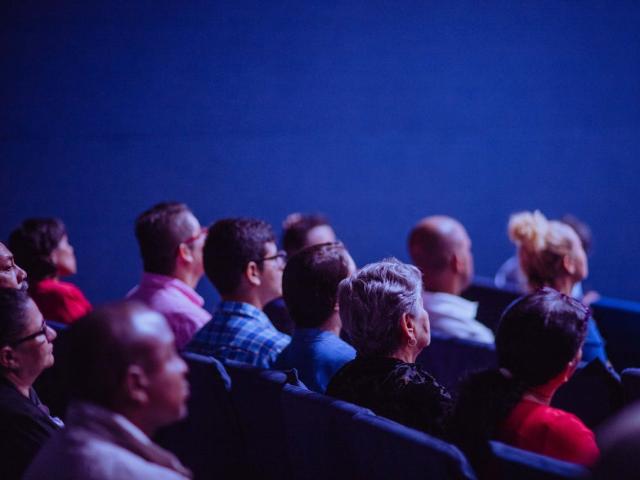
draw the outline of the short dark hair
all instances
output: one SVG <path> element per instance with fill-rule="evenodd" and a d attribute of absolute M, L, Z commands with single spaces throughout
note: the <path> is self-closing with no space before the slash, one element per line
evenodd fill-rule
<path fill-rule="evenodd" d="M 9 344 L 23 334 L 26 327 L 26 317 L 27 307 L 30 301 L 30 297 L 25 291 L 11 288 L 0 288 L 0 346 L 4 346 Z"/>
<path fill-rule="evenodd" d="M 135 313 L 142 310 L 149 310 L 143 304 L 132 301 L 123 301 L 103 306 L 98 308 L 72 325 L 64 335 L 68 354 L 65 359 L 65 368 L 68 372 L 69 392 L 72 398 L 87 401 L 113 409 L 129 366 L 137 363 L 149 369 L 155 358 L 147 340 L 141 340 L 133 325 L 132 318 Z"/>
<path fill-rule="evenodd" d="M 57 272 L 57 267 L 51 259 L 51 253 L 56 249 L 67 232 L 64 224 L 59 218 L 31 218 L 23 221 L 19 227 L 11 232 L 9 239 L 9 248 L 12 252 L 16 261 L 26 272 L 33 285 L 46 278 L 54 276 Z"/>
<path fill-rule="evenodd" d="M 185 221 L 185 214 L 192 213 L 185 203 L 171 202 L 163 202 L 155 205 L 138 216 L 135 222 L 135 233 L 138 243 L 143 263 L 143 267 L 146 272 L 164 275 L 171 275 L 175 269 L 176 253 L 181 242 L 190 237 L 193 233 L 189 223 Z"/>
<path fill-rule="evenodd" d="M 584 342 L 591 312 L 577 300 L 546 287 L 533 293 L 523 296 L 510 305 L 502 315 L 496 337 L 496 348 L 499 369 L 490 369 L 471 374 L 461 385 L 459 396 L 451 422 L 452 439 L 460 446 L 478 471 L 483 471 L 490 456 L 489 439 L 493 437 L 498 427 L 521 400 L 523 395 L 529 388 L 545 384 L 558 375 L 576 355 Z"/>
<path fill-rule="evenodd" d="M 289 215 L 283 224 L 282 247 L 287 253 L 290 256 L 305 247 L 308 232 L 314 228 L 320 226 L 329 225 L 328 219 L 324 216 L 320 214 L 307 214 L 303 215 L 297 213 Z"/>
<path fill-rule="evenodd" d="M 266 243 L 275 241 L 275 236 L 270 225 L 262 220 L 247 218 L 229 218 L 217 221 L 209 228 L 203 251 L 203 261 L 206 275 L 221 295 L 230 294 L 236 291 L 240 284 L 242 276 L 247 265 L 251 261 L 257 261 L 259 268 L 263 268 L 260 260 L 266 253 Z"/>
<path fill-rule="evenodd" d="M 321 244 L 308 247 L 298 252 L 289 259 L 283 273 L 283 296 L 288 310 L 296 325 L 302 328 L 316 328 L 326 321 L 333 311 L 337 301 L 338 284 L 349 275 L 349 263 L 346 250 L 340 242 Z"/>

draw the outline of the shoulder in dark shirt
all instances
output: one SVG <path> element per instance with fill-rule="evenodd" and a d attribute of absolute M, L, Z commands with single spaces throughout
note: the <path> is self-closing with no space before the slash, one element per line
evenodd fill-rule
<path fill-rule="evenodd" d="M 332 379 L 327 389 L 328 395 L 368 408 L 380 415 L 436 436 L 443 436 L 445 432 L 445 425 L 452 406 L 452 400 L 446 389 L 437 383 L 433 377 L 417 365 L 390 358 L 365 358 L 359 357 L 344 366 Z"/>

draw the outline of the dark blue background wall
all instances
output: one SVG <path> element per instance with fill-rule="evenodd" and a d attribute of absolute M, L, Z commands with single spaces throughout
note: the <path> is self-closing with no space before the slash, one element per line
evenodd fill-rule
<path fill-rule="evenodd" d="M 116 1 L 102 7 L 90 2 L 4 2 L 0 14 L 0 83 L 1 239 L 27 215 L 57 215 L 66 220 L 81 268 L 75 280 L 95 302 L 122 296 L 137 280 L 140 266 L 131 225 L 137 213 L 163 198 L 188 202 L 204 223 L 228 215 L 258 215 L 277 225 L 291 211 L 326 211 L 360 264 L 393 254 L 406 260 L 405 239 L 410 226 L 423 215 L 445 212 L 462 220 L 474 241 L 477 273 L 491 275 L 512 250 L 505 233 L 508 215 L 515 210 L 539 208 L 553 218 L 570 211 L 590 222 L 597 235 L 590 284 L 608 295 L 640 299 L 636 279 L 640 266 L 637 194 L 640 177 L 640 3 L 628 1 L 439 1 L 264 2 L 252 1 Z M 211 301 L 213 290 L 204 280 L 201 290 Z"/>

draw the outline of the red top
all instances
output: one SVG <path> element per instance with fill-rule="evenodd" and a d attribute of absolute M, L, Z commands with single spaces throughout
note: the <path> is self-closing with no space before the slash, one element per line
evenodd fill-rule
<path fill-rule="evenodd" d="M 558 459 L 587 466 L 593 465 L 599 456 L 599 450 L 596 444 L 594 433 L 588 428 L 574 415 L 559 409 L 537 403 L 529 400 L 523 399 L 514 409 L 499 429 L 497 440 L 516 447 Z"/>
<path fill-rule="evenodd" d="M 39 308 L 44 318 L 49 320 L 53 320 L 65 323 L 72 323 L 76 320 L 92 310 L 92 306 L 80 290 L 75 285 L 50 278 L 41 281 L 30 289 L 30 294 L 33 299 Z"/>

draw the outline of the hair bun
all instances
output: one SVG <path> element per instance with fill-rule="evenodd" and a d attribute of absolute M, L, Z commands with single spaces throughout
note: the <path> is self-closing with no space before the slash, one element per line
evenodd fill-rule
<path fill-rule="evenodd" d="M 546 238 L 549 228 L 549 222 L 545 216 L 538 210 L 531 212 L 522 212 L 514 214 L 510 217 L 508 228 L 509 237 L 513 242 L 522 247 L 529 250 L 538 251 L 544 249 L 546 242 Z"/>

